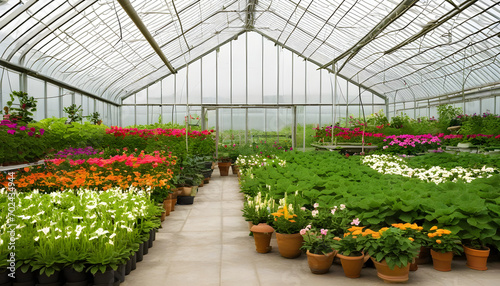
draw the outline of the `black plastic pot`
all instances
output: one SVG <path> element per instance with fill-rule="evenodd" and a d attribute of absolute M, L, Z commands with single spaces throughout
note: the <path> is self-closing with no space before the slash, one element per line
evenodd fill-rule
<path fill-rule="evenodd" d="M 141 243 L 139 249 L 136 253 L 136 262 L 139 262 L 143 260 L 143 258 L 144 252 L 143 254 L 144 243 Z"/>
<path fill-rule="evenodd" d="M 115 281 L 114 276 L 114 270 L 110 268 L 103 273 L 99 271 L 98 272 L 94 274 L 94 285 L 112 285 L 114 282 Z"/>
<path fill-rule="evenodd" d="M 74 269 L 75 268 L 69 267 L 65 267 L 63 270 L 63 274 L 65 279 L 67 283 L 70 282 L 87 282 L 87 274 L 84 272 L 79 272 Z"/>
<path fill-rule="evenodd" d="M 132 269 L 132 258 L 131 256 L 125 265 L 125 275 L 129 275 L 131 273 Z"/>
<path fill-rule="evenodd" d="M 66 286 L 88 286 L 88 281 L 82 281 L 78 282 L 67 282 L 63 285 Z"/>
<path fill-rule="evenodd" d="M 29 270 L 25 273 L 20 270 L 16 271 L 15 278 L 15 283 L 33 283 L 33 285 L 36 281 L 35 280 L 35 273 L 32 272 L 30 267 L 30 270 Z"/>
<path fill-rule="evenodd" d="M 135 270 L 136 269 L 137 257 L 137 253 L 134 253 L 134 255 L 132 255 L 131 260 L 131 270 Z"/>
<path fill-rule="evenodd" d="M 203 162 L 205 168 L 207 169 L 211 169 L 212 167 L 212 162 L 210 161 L 206 161 L 208 162 Z"/>
<path fill-rule="evenodd" d="M 143 243 L 143 255 L 147 255 L 149 251 L 149 240 L 148 240 L 144 242 Z"/>
<path fill-rule="evenodd" d="M 151 228 L 148 242 L 148 248 L 149 248 L 153 247 L 154 235 L 155 231 L 156 230 L 152 229 Z"/>
<path fill-rule="evenodd" d="M 45 273 L 43 274 L 38 273 L 36 274 L 38 282 L 38 284 L 43 284 L 43 285 L 47 284 L 51 284 L 58 283 L 59 281 L 60 275 L 60 271 L 55 271 L 51 276 L 47 276 Z"/>
<path fill-rule="evenodd" d="M 120 282 L 124 282 L 125 280 L 126 265 L 124 264 L 120 265 L 119 265 L 116 271 L 114 271 L 115 282 L 117 280 L 119 280 Z"/>
<path fill-rule="evenodd" d="M 177 204 L 182 205 L 188 205 L 193 204 L 195 196 L 178 196 L 177 199 Z"/>

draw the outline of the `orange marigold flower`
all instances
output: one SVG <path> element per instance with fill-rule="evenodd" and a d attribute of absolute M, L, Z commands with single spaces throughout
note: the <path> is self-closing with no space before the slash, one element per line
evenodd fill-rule
<path fill-rule="evenodd" d="M 439 228 L 437 226 L 433 226 L 433 228 L 432 226 L 430 230 L 433 231 L 431 230 L 436 230 Z"/>
<path fill-rule="evenodd" d="M 411 237 L 408 238 L 408 239 L 413 242 L 415 240 Z"/>
<path fill-rule="evenodd" d="M 441 244 L 442 242 L 442 241 L 438 239 L 437 241 L 436 239 L 436 243 Z"/>

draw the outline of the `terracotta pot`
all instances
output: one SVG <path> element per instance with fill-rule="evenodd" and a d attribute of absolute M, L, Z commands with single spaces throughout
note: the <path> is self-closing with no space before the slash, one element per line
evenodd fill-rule
<path fill-rule="evenodd" d="M 177 198 L 173 199 L 171 201 L 171 211 L 175 211 L 175 206 L 177 202 Z"/>
<path fill-rule="evenodd" d="M 251 228 L 255 225 L 251 222 L 253 221 L 247 221 L 249 229 L 250 232 L 251 230 Z"/>
<path fill-rule="evenodd" d="M 480 270 L 482 271 L 487 270 L 487 261 L 490 251 L 489 247 L 485 250 L 479 250 L 470 248 L 464 245 L 463 248 L 467 258 L 467 267 L 468 267 L 475 270 Z"/>
<path fill-rule="evenodd" d="M 416 259 L 414 258 L 410 264 L 410 271 L 414 271 L 418 270 L 418 264 L 416 263 Z"/>
<path fill-rule="evenodd" d="M 163 207 L 165 211 L 165 215 L 168 216 L 170 215 L 171 209 L 171 200 L 167 199 L 164 199 L 163 203 Z"/>
<path fill-rule="evenodd" d="M 179 195 L 177 196 L 191 196 L 192 188 L 193 187 L 182 187 L 178 189 L 181 189 L 181 192 L 177 194 Z"/>
<path fill-rule="evenodd" d="M 271 249 L 270 242 L 274 229 L 266 223 L 260 223 L 257 225 L 255 225 L 251 227 L 250 232 L 252 230 L 256 248 L 257 253 L 268 253 Z"/>
<path fill-rule="evenodd" d="M 166 216 L 166 212 L 164 210 L 161 214 L 161 222 L 165 221 Z"/>
<path fill-rule="evenodd" d="M 221 176 L 228 176 L 230 165 L 231 167 L 231 162 L 219 162 L 218 165 L 219 171 Z"/>
<path fill-rule="evenodd" d="M 406 266 L 402 267 L 395 266 L 394 269 L 390 269 L 385 260 L 380 261 L 382 262 L 377 262 L 375 259 L 371 258 L 374 263 L 377 270 L 377 276 L 386 282 L 405 282 L 409 280 L 409 270 L 410 264 L 409 262 Z"/>
<path fill-rule="evenodd" d="M 305 253 L 307 254 L 307 259 L 309 267 L 312 273 L 317 274 L 323 274 L 328 273 L 331 266 L 336 253 L 336 251 L 333 251 L 325 255 L 326 254 L 315 254 L 311 253 L 309 250 Z"/>
<path fill-rule="evenodd" d="M 238 174 L 239 172 L 239 166 L 235 165 L 231 165 L 233 175 L 234 174 Z"/>
<path fill-rule="evenodd" d="M 433 262 L 433 268 L 439 271 L 451 271 L 451 265 L 453 257 L 453 252 L 447 252 L 445 253 L 437 252 L 431 249 L 430 253 L 431 253 L 432 258 Z"/>
<path fill-rule="evenodd" d="M 202 181 L 199 185 L 198 187 L 203 187 L 204 186 L 204 182 L 202 179 Z"/>
<path fill-rule="evenodd" d="M 427 264 L 431 262 L 432 260 L 430 253 L 430 248 L 422 246 L 420 249 L 419 255 L 415 258 L 415 260 L 418 265 Z"/>
<path fill-rule="evenodd" d="M 365 259 L 365 255 L 357 256 L 346 256 L 337 253 L 337 257 L 339 257 L 344 271 L 345 276 L 351 278 L 356 278 L 360 277 L 360 274 L 363 266 L 365 262 L 364 257 Z"/>
<path fill-rule="evenodd" d="M 286 258 L 296 258 L 300 256 L 302 252 L 300 248 L 301 248 L 303 243 L 303 239 L 300 233 L 290 234 L 286 234 L 276 233 L 277 242 L 280 255 Z"/>

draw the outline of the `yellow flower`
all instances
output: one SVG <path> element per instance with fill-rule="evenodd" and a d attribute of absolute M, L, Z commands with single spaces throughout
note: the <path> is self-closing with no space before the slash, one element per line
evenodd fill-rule
<path fill-rule="evenodd" d="M 436 240 L 437 245 L 438 244 L 441 244 L 442 242 L 442 241 L 438 239 L 439 240 Z"/>
<path fill-rule="evenodd" d="M 379 231 L 379 234 L 381 234 L 387 230 L 388 229 L 390 228 L 386 227 L 383 227 L 385 228 L 381 228 Z"/>
<path fill-rule="evenodd" d="M 408 239 L 413 242 L 415 240 L 411 237 L 408 238 Z"/>
<path fill-rule="evenodd" d="M 439 228 L 437 226 L 434 226 L 429 230 L 433 231 L 431 230 L 436 230 Z"/>

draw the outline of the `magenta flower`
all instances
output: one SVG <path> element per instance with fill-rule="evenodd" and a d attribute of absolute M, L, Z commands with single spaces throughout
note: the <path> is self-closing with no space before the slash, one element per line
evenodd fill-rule
<path fill-rule="evenodd" d="M 9 134 L 14 134 L 16 131 L 13 129 L 11 129 L 6 132 Z"/>
<path fill-rule="evenodd" d="M 33 136 L 35 134 L 33 132 L 29 131 L 28 134 L 29 136 Z"/>
<path fill-rule="evenodd" d="M 327 235 L 328 229 L 321 229 L 320 231 L 322 235 Z"/>
<path fill-rule="evenodd" d="M 26 130 L 26 126 L 21 126 L 19 129 L 22 131 Z"/>

